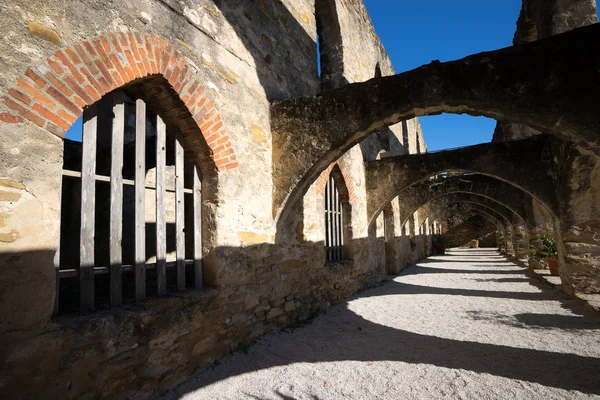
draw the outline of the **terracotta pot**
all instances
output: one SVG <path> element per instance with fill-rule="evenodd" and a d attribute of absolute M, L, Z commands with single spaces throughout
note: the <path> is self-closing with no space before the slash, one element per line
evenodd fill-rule
<path fill-rule="evenodd" d="M 559 276 L 559 272 L 556 258 L 547 258 L 545 259 L 548 264 L 551 276 Z"/>
<path fill-rule="evenodd" d="M 477 240 L 473 240 L 470 242 L 471 248 L 478 248 L 479 244 L 479 241 Z"/>

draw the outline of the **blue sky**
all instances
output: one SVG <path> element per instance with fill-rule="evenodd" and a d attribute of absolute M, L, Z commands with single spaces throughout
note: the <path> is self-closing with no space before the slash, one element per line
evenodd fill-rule
<path fill-rule="evenodd" d="M 417 1 L 395 0 L 364 0 L 376 30 L 389 54 L 396 71 L 401 72 L 411 70 L 434 60 L 449 61 L 462 58 L 468 55 L 511 46 L 521 6 L 521 0 L 421 0 Z M 420 118 L 429 151 L 463 146 L 490 141 L 495 127 L 495 121 L 482 117 L 444 114 L 439 116 L 425 117 Z"/>

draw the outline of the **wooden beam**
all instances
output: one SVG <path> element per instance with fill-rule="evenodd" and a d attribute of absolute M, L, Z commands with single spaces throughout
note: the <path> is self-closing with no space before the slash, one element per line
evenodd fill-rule
<path fill-rule="evenodd" d="M 95 228 L 95 186 L 97 123 L 97 105 L 92 105 L 84 111 L 83 134 L 82 163 L 81 196 L 81 220 L 80 243 L 80 312 L 92 312 L 94 308 L 94 250 Z"/>
<path fill-rule="evenodd" d="M 110 300 L 111 306 L 117 306 L 122 304 L 122 274 L 121 270 L 122 262 L 122 235 L 123 213 L 123 188 L 122 179 L 124 140 L 125 114 L 125 105 L 124 107 L 125 96 L 124 92 L 117 92 L 112 95 L 113 108 L 111 155 L 110 210 Z"/>
<path fill-rule="evenodd" d="M 194 264 L 195 288 L 198 289 L 202 288 L 203 284 L 203 273 L 202 250 L 202 225 L 201 202 L 201 182 L 198 169 L 194 164 L 193 169 L 193 223 L 194 245 Z"/>
<path fill-rule="evenodd" d="M 184 150 L 177 136 L 174 140 L 175 150 L 175 181 L 176 191 L 175 195 L 176 211 L 176 250 L 177 272 L 177 289 L 181 291 L 185 290 L 185 274 L 186 270 L 185 265 L 185 228 L 184 187 Z"/>
<path fill-rule="evenodd" d="M 134 260 L 135 266 L 135 294 L 136 302 L 140 303 L 144 301 L 146 296 L 146 269 L 145 265 L 146 257 L 146 248 L 145 244 L 146 240 L 145 205 L 145 186 L 146 174 L 145 163 L 146 141 L 146 106 L 143 100 L 137 98 L 136 103 L 136 123 L 135 146 L 135 250 Z"/>
<path fill-rule="evenodd" d="M 166 293 L 166 270 L 165 266 L 166 258 L 166 200 L 165 183 L 166 161 L 166 127 L 161 117 L 157 115 L 156 154 L 156 242 L 157 276 L 157 292 L 160 297 Z"/>

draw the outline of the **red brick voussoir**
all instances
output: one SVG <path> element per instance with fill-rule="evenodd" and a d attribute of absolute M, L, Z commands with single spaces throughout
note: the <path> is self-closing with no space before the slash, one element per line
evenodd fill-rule
<path fill-rule="evenodd" d="M 27 120 L 62 138 L 82 112 L 84 107 L 98 101 L 103 95 L 136 79 L 158 74 L 163 76 L 179 95 L 199 128 L 207 144 L 210 161 L 218 171 L 236 168 L 238 164 L 232 145 L 219 113 L 205 93 L 204 86 L 200 84 L 182 56 L 168 41 L 156 35 L 129 32 L 108 34 L 92 40 L 86 40 L 58 51 L 41 65 L 27 70 L 3 99 L 5 104 L 12 112 L 0 113 L 0 121 L 7 123 L 21 123 Z"/>

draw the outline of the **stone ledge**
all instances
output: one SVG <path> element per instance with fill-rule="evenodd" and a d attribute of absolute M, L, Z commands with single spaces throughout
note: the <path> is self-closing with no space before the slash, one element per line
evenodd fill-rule
<path fill-rule="evenodd" d="M 567 294 L 562 289 L 562 281 L 560 277 L 550 275 L 550 271 L 546 269 L 536 269 L 534 270 L 528 270 L 533 272 L 533 276 L 543 283 L 553 287 L 556 290 L 563 294 Z M 575 299 L 587 309 L 593 311 L 600 312 L 600 294 L 594 294 L 574 293 L 573 298 Z"/>

